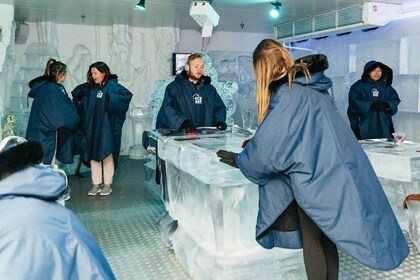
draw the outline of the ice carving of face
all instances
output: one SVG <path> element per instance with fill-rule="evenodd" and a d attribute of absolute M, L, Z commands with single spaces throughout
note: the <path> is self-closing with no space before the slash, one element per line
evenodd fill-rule
<path fill-rule="evenodd" d="M 197 58 L 195 59 L 190 61 L 189 64 L 186 65 L 186 69 L 188 74 L 189 80 L 195 83 L 202 77 L 204 70 L 204 63 L 202 58 Z"/>
<path fill-rule="evenodd" d="M 375 82 L 379 81 L 382 75 L 382 69 L 379 67 L 377 67 L 369 73 L 369 76 L 371 80 Z"/>
<path fill-rule="evenodd" d="M 97 68 L 93 67 L 92 66 L 91 71 L 92 79 L 94 80 L 95 84 L 102 85 L 104 79 L 105 73 L 100 72 Z"/>

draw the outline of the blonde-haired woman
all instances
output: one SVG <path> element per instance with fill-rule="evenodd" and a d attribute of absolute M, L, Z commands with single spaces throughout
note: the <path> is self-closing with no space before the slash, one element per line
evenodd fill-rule
<path fill-rule="evenodd" d="M 238 167 L 247 178 L 259 185 L 259 210 L 256 230 L 258 242 L 264 247 L 303 248 L 305 266 L 308 279 L 338 279 L 338 257 L 336 245 L 365 265 L 378 270 L 389 270 L 399 266 L 409 253 L 408 245 L 373 169 L 366 155 L 346 123 L 336 110 L 330 91 L 333 82 L 322 73 L 328 68 L 327 58 L 323 55 L 310 55 L 295 61 L 284 47 L 275 40 L 265 39 L 258 45 L 253 54 L 253 63 L 256 76 L 256 99 L 259 116 L 259 126 L 254 136 L 239 155 L 223 150 L 217 152 L 221 161 Z"/>
<path fill-rule="evenodd" d="M 62 84 L 66 80 L 67 66 L 63 63 L 52 58 L 48 60 L 45 68 L 44 75 L 37 77 L 29 82 L 30 92 L 29 90 L 28 97 L 33 99 L 32 105 L 25 137 L 28 141 L 35 141 L 40 143 L 43 149 L 44 154 L 42 161 L 45 165 L 54 164 L 56 157 L 60 162 L 67 163 L 73 163 L 72 139 L 71 134 L 76 128 L 79 123 L 80 119 L 75 106 L 72 102 Z"/>

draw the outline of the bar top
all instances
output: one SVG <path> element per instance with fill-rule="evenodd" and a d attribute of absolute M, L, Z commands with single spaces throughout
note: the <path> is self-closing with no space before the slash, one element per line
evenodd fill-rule
<path fill-rule="evenodd" d="M 151 137 L 158 139 L 158 155 L 161 159 L 169 162 L 183 171 L 192 175 L 204 183 L 209 184 L 216 184 L 220 186 L 233 186 L 245 184 L 249 184 L 251 182 L 243 176 L 239 169 L 230 166 L 224 163 L 220 162 L 216 152 L 221 149 L 238 153 L 242 151 L 242 146 L 243 141 L 251 137 L 252 133 L 244 129 L 234 128 L 229 131 L 208 131 L 191 135 L 179 134 L 173 134 L 163 135 L 158 131 L 153 131 Z"/>
<path fill-rule="evenodd" d="M 394 180 L 396 181 L 409 182 L 420 179 L 420 144 L 409 141 L 403 141 L 400 151 L 394 141 L 385 139 L 370 139 L 359 141 L 366 153 L 378 177 Z"/>

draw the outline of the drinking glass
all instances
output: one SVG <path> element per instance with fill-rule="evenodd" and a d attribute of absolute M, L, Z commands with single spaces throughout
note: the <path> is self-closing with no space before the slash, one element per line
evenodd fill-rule
<path fill-rule="evenodd" d="M 402 146 L 402 141 L 404 140 L 405 134 L 406 133 L 399 132 L 395 132 L 391 134 L 393 135 L 393 136 L 396 141 L 397 147 L 396 145 L 395 150 L 402 151 L 405 149 Z"/>

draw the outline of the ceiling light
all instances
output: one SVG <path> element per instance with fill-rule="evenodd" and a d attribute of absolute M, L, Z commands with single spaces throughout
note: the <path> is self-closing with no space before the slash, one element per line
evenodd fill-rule
<path fill-rule="evenodd" d="M 274 6 L 275 7 L 270 10 L 270 16 L 273 18 L 278 18 L 280 15 L 280 11 L 281 3 L 279 2 L 274 2 L 276 3 L 272 3 L 270 4 Z"/>
<path fill-rule="evenodd" d="M 140 0 L 138 4 L 136 6 L 137 9 L 143 10 L 147 9 L 145 7 L 145 0 Z"/>

